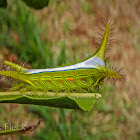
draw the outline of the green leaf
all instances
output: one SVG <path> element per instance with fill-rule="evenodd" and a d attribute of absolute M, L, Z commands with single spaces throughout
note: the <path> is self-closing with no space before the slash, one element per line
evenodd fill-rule
<path fill-rule="evenodd" d="M 89 111 L 95 103 L 97 99 L 98 99 L 102 96 L 98 93 L 63 93 L 47 92 L 35 91 L 37 92 L 30 91 L 21 93 L 20 91 L 13 91 L 11 92 L 0 92 L 0 103 L 12 103 L 25 104 L 29 104 L 40 105 L 54 107 L 62 108 L 73 109 L 80 109 L 84 110 Z"/>
<path fill-rule="evenodd" d="M 49 2 L 49 0 L 23 0 L 26 4 L 28 6 L 35 9 L 41 9 L 45 7 L 46 6 L 48 6 Z"/>
<path fill-rule="evenodd" d="M 89 98 L 91 99 L 87 98 L 80 98 L 82 99 L 79 98 L 77 99 L 75 99 L 77 104 L 78 104 L 80 108 L 86 111 L 89 111 L 94 105 L 97 100 L 96 98 Z"/>
<path fill-rule="evenodd" d="M 0 8 L 3 7 L 1 8 L 6 8 L 7 6 L 7 0 L 0 0 Z"/>

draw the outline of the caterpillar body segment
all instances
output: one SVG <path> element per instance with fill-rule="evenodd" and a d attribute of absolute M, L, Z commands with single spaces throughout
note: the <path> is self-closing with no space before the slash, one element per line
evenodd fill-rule
<path fill-rule="evenodd" d="M 73 91 L 79 91 L 83 89 L 86 90 L 88 87 L 88 90 L 93 88 L 94 85 L 92 84 L 99 78 L 95 76 L 93 79 L 94 71 L 95 73 L 94 69 L 80 69 L 76 70 L 71 70 L 60 72 L 61 71 L 51 72 L 45 72 L 37 74 L 25 74 L 27 75 L 29 80 L 32 82 L 35 87 L 39 88 L 48 88 L 48 90 L 54 90 L 54 89 L 59 91 L 63 90 L 68 91 L 66 90 Z"/>

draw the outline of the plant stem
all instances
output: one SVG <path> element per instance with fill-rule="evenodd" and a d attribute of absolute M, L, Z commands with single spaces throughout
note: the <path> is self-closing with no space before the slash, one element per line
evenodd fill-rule
<path fill-rule="evenodd" d="M 7 96 L 11 97 L 12 95 L 12 97 L 16 96 L 14 97 L 19 96 L 33 96 L 31 97 L 35 96 L 39 96 L 41 97 L 42 95 L 43 99 L 45 97 L 67 97 L 82 98 L 90 98 L 94 97 L 99 98 L 101 97 L 101 94 L 97 93 L 58 93 L 52 92 L 36 91 L 27 91 L 23 93 L 19 91 L 11 91 L 9 92 L 0 92 L 0 99 L 1 101 L 1 97 L 7 97 L 5 96 L 9 97 Z"/>

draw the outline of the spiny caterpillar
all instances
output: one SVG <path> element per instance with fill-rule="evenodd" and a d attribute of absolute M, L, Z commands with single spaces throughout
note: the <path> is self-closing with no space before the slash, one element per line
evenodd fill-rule
<path fill-rule="evenodd" d="M 23 88 L 29 91 L 32 90 L 46 91 L 60 93 L 58 92 L 72 93 L 70 92 L 81 93 L 97 93 L 99 90 L 99 86 L 103 81 L 105 78 L 109 78 L 111 77 L 115 79 L 123 78 L 122 77 L 122 75 L 117 71 L 107 68 L 106 69 L 105 57 L 105 53 L 107 49 L 107 47 L 109 43 L 109 38 L 113 33 L 111 35 L 111 25 L 110 21 L 107 23 L 103 22 L 103 23 L 106 27 L 102 38 L 101 37 L 101 42 L 96 52 L 91 56 L 81 61 L 73 63 L 74 64 L 62 66 L 54 68 L 40 69 L 27 69 L 21 66 L 14 63 L 8 61 L 4 61 L 5 64 L 11 67 L 15 71 L 0 71 L 0 74 L 3 75 L 14 78 L 18 79 L 21 83 L 13 87 L 11 90 L 18 90 Z M 102 35 L 101 33 L 98 34 Z"/>

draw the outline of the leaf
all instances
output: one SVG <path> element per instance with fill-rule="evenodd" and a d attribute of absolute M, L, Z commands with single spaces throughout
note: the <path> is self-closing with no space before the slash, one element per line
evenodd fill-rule
<path fill-rule="evenodd" d="M 7 6 L 7 0 L 0 0 L 0 8 L 6 8 Z"/>
<path fill-rule="evenodd" d="M 88 99 L 89 98 L 81 98 L 83 99 L 78 98 L 80 99 L 75 99 L 77 104 L 78 104 L 80 108 L 86 111 L 89 111 L 94 105 L 97 100 L 96 98 L 92 98 Z"/>
<path fill-rule="evenodd" d="M 84 110 L 89 111 L 95 103 L 96 100 L 102 96 L 98 93 L 62 93 L 44 92 L 39 91 L 35 92 L 31 91 L 20 93 L 22 92 L 17 91 L 13 91 L 11 92 L 0 92 L 0 103 L 10 103 L 25 104 L 29 104 L 40 105 L 54 107 L 64 108 L 71 109 L 80 109 Z"/>
<path fill-rule="evenodd" d="M 93 107 L 97 100 L 98 99 L 102 96 L 101 95 L 97 93 L 92 93 L 90 94 L 95 94 L 95 97 L 93 98 L 76 98 L 75 100 L 77 104 L 78 104 L 80 108 L 86 111 L 88 111 Z"/>
<path fill-rule="evenodd" d="M 27 6 L 28 6 L 35 9 L 41 9 L 45 7 L 46 6 L 48 6 L 49 2 L 49 0 L 23 0 Z"/>

